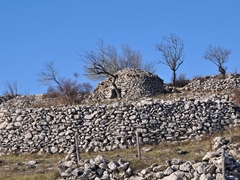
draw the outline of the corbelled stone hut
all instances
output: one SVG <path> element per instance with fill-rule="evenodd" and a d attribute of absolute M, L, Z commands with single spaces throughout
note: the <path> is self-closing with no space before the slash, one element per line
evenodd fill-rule
<path fill-rule="evenodd" d="M 114 74 L 118 77 L 117 78 L 115 83 L 120 91 L 121 93 L 122 99 L 136 99 L 142 97 L 147 97 L 154 96 L 160 93 L 164 93 L 164 84 L 163 80 L 156 75 L 146 71 L 139 69 L 130 69 L 126 68 Z M 112 85 L 112 77 L 108 77 L 107 79 L 99 83 L 97 87 L 94 91 L 90 96 L 91 101 L 100 101 L 108 99 L 112 99 L 117 98 L 117 94 L 113 86 Z"/>

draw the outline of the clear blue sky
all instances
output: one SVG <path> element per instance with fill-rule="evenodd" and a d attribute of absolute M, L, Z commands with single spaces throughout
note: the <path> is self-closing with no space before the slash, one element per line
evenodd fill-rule
<path fill-rule="evenodd" d="M 185 47 L 184 51 L 186 56 L 184 62 L 176 73 L 179 74 L 185 73 L 189 79 L 197 75 L 211 75 L 219 73 L 217 67 L 209 61 L 203 59 L 203 54 L 206 48 L 209 44 L 218 45 L 232 50 L 228 61 L 225 65 L 228 67 L 227 72 L 234 72 L 236 68 L 240 73 L 240 0 L 235 0 L 163 0 L 59 0 L 0 0 L 0 95 L 5 88 L 3 84 L 7 81 L 12 82 L 17 81 L 19 88 L 19 93 L 32 94 L 46 93 L 47 86 L 39 86 L 37 73 L 41 70 L 44 62 L 54 60 L 60 72 L 61 76 L 71 78 L 73 73 L 77 71 L 80 75 L 80 82 L 90 82 L 95 88 L 97 83 L 86 79 L 83 75 L 83 64 L 78 60 L 78 52 L 83 48 L 90 49 L 94 47 L 98 38 L 103 38 L 106 44 L 115 45 L 118 49 L 121 44 L 127 44 L 134 50 L 139 50 L 142 54 L 144 61 L 158 61 L 161 57 L 161 53 L 155 50 L 155 45 L 161 42 L 163 36 L 168 36 L 172 33 L 174 33 L 183 40 Z M 166 82 L 170 82 L 172 75 L 171 69 L 163 64 L 156 64 L 156 74 Z"/>

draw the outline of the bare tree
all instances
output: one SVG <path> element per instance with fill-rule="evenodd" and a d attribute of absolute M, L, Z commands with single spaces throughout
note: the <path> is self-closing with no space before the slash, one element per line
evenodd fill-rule
<path fill-rule="evenodd" d="M 174 34 L 172 34 L 168 37 L 163 37 L 162 41 L 161 43 L 156 45 L 156 50 L 160 51 L 162 54 L 162 60 L 161 60 L 158 62 L 167 65 L 172 70 L 173 74 L 172 82 L 174 87 L 175 87 L 176 77 L 176 72 L 180 66 L 183 62 L 185 56 L 183 50 L 184 52 L 184 46 L 183 42 L 179 37 Z"/>
<path fill-rule="evenodd" d="M 225 77 L 226 71 L 227 68 L 222 65 L 228 61 L 228 56 L 230 55 L 231 51 L 232 50 L 228 49 L 218 46 L 214 46 L 210 44 L 206 49 L 206 50 L 203 56 L 206 60 L 208 60 L 212 62 L 216 65 L 218 66 L 218 70 L 223 77 Z"/>
<path fill-rule="evenodd" d="M 118 54 L 117 50 L 114 46 L 110 45 L 105 45 L 103 40 L 99 38 L 99 40 L 96 44 L 96 49 L 94 50 L 86 51 L 88 50 L 83 50 L 83 54 L 78 54 L 81 56 L 81 60 L 85 63 L 85 66 L 84 66 L 86 74 L 85 75 L 91 79 L 97 79 L 95 80 L 102 79 L 107 77 L 111 77 L 112 81 L 112 85 L 116 92 L 118 98 L 121 98 L 121 91 L 117 86 L 115 82 L 116 82 L 117 77 L 116 72 L 125 68 L 132 68 L 137 69 L 137 68 L 141 69 L 147 67 L 149 71 L 149 69 L 154 66 L 147 65 L 143 65 L 141 53 L 138 51 L 134 51 L 127 45 L 122 45 L 121 49 L 123 54 L 119 55 Z"/>
<path fill-rule="evenodd" d="M 109 46 L 105 47 L 103 40 L 99 40 L 97 44 L 96 51 L 92 50 L 88 51 L 87 50 L 83 50 L 84 54 L 80 55 L 82 60 L 84 61 L 86 65 L 84 66 L 86 73 L 85 75 L 91 79 L 101 79 L 107 77 L 112 77 L 112 84 L 117 94 L 118 98 L 121 98 L 121 92 L 119 88 L 117 87 L 116 83 L 117 75 L 113 74 L 116 72 L 120 69 L 119 65 L 117 61 L 117 53 L 116 49 L 112 46 Z"/>
<path fill-rule="evenodd" d="M 128 68 L 132 68 L 134 69 L 141 68 L 142 64 L 142 57 L 140 52 L 138 51 L 133 51 L 129 45 L 125 44 L 121 46 L 122 51 L 122 55 L 119 59 L 119 64 L 121 69 Z"/>
<path fill-rule="evenodd" d="M 50 94 L 54 94 L 58 97 L 62 97 L 68 104 L 74 104 L 76 100 L 77 95 L 80 94 L 85 94 L 90 93 L 91 88 L 92 88 L 90 84 L 86 83 L 82 84 L 79 84 L 76 79 L 73 80 L 60 77 L 59 78 L 59 73 L 58 69 L 54 66 L 54 61 L 48 61 L 44 63 L 43 68 L 38 74 L 39 78 L 38 81 L 42 84 L 48 86 L 49 86 L 47 92 Z M 74 74 L 75 78 L 77 78 L 79 74 L 75 73 Z"/>
<path fill-rule="evenodd" d="M 155 72 L 154 68 L 154 64 L 151 62 L 144 63 L 140 51 L 136 51 L 132 50 L 130 46 L 126 44 L 125 44 L 121 46 L 122 54 L 119 58 L 118 62 L 119 62 L 120 69 L 128 68 L 139 69 L 140 69 L 153 73 Z"/>
<path fill-rule="evenodd" d="M 58 79 L 58 76 L 59 72 L 57 68 L 55 67 L 54 66 L 54 61 L 47 61 L 43 64 L 43 68 L 38 74 L 39 78 L 38 80 L 41 84 L 48 85 L 52 84 L 53 83 L 57 83 L 55 84 L 60 85 L 60 83 Z"/>

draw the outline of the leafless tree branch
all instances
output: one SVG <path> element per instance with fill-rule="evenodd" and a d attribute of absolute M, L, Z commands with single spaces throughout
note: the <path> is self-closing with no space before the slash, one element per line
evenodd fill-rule
<path fill-rule="evenodd" d="M 94 50 L 82 50 L 82 54 L 79 54 L 81 58 L 81 59 L 85 64 L 84 69 L 85 67 L 86 76 L 91 79 L 102 79 L 108 77 L 112 77 L 112 84 L 116 92 L 118 97 L 121 98 L 121 93 L 119 88 L 117 87 L 115 82 L 117 78 L 115 74 L 116 72 L 125 68 L 133 68 L 135 69 L 140 68 L 138 69 L 148 68 L 149 71 L 152 67 L 149 62 L 148 66 L 143 65 L 141 53 L 138 51 L 134 51 L 127 45 L 123 45 L 121 46 L 122 54 L 118 55 L 117 49 L 114 46 L 110 45 L 105 45 L 103 40 L 99 39 Z"/>
<path fill-rule="evenodd" d="M 182 64 L 185 57 L 184 52 L 184 45 L 182 41 L 179 37 L 174 34 L 172 34 L 168 37 L 163 37 L 162 41 L 161 43 L 156 45 L 156 50 L 160 51 L 162 54 L 162 60 L 161 60 L 158 62 L 167 65 L 173 72 L 173 86 L 175 86 L 176 78 L 176 72 L 180 66 Z"/>
<path fill-rule="evenodd" d="M 219 67 L 218 68 L 218 69 L 220 73 L 223 77 L 225 77 L 226 71 L 226 67 L 225 67 L 222 65 L 228 61 L 229 54 L 230 56 L 231 51 L 232 50 L 228 49 L 218 46 L 213 46 L 211 43 L 206 49 L 206 50 L 203 56 L 206 60 L 208 60 L 212 62 Z"/>
<path fill-rule="evenodd" d="M 48 61 L 43 65 L 43 69 L 38 74 L 39 78 L 38 80 L 41 84 L 49 86 L 48 91 L 48 93 L 58 95 L 56 96 L 60 96 L 69 104 L 74 104 L 77 96 L 79 94 L 84 94 L 90 93 L 91 88 L 92 88 L 90 84 L 85 83 L 83 84 L 79 84 L 76 79 L 73 79 L 75 80 L 63 78 L 58 76 L 59 72 L 57 68 L 54 65 L 54 61 Z M 75 73 L 74 74 L 75 78 L 77 78 L 79 74 Z"/>

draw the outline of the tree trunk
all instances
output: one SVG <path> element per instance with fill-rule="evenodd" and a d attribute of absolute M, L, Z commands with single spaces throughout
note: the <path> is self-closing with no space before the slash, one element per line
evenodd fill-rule
<path fill-rule="evenodd" d="M 137 147 L 138 155 L 138 159 L 141 160 L 141 153 L 139 140 L 138 128 L 136 131 L 136 135 Z"/>
<path fill-rule="evenodd" d="M 225 78 L 226 70 L 227 69 L 225 69 L 221 66 L 219 66 L 219 71 L 222 77 Z"/>
<path fill-rule="evenodd" d="M 173 70 L 173 80 L 172 81 L 174 89 L 175 88 L 176 82 L 176 72 L 177 71 Z"/>

